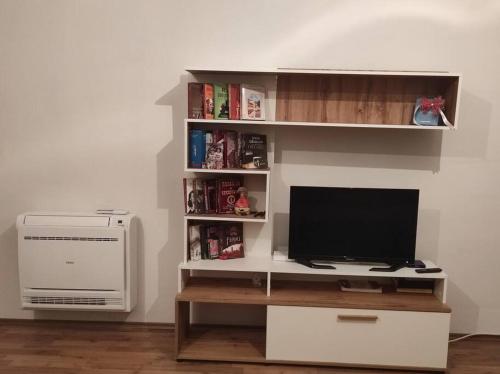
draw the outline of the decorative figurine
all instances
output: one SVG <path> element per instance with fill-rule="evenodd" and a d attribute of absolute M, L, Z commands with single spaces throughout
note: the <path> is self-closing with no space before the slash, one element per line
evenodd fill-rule
<path fill-rule="evenodd" d="M 248 189 L 244 187 L 239 187 L 241 188 L 238 188 L 237 192 L 239 196 L 238 200 L 235 203 L 235 214 L 242 216 L 250 215 L 250 211 L 248 197 Z"/>

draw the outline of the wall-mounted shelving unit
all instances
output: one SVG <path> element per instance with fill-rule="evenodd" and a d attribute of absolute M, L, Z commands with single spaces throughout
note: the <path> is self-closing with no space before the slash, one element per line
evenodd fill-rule
<path fill-rule="evenodd" d="M 178 290 L 176 301 L 176 351 L 178 359 L 253 362 L 308 363 L 419 369 L 441 371 L 446 368 L 450 310 L 446 304 L 447 277 L 445 273 L 429 274 L 416 274 L 413 269 L 401 269 L 394 273 L 373 273 L 364 265 L 339 265 L 336 270 L 311 269 L 293 262 L 272 261 L 273 218 L 270 194 L 274 160 L 274 144 L 279 132 L 295 126 L 392 130 L 443 131 L 457 128 L 460 99 L 461 75 L 444 72 L 418 72 L 276 69 L 231 69 L 189 68 L 193 81 L 256 84 L 267 87 L 266 112 L 269 116 L 264 121 L 186 119 L 184 123 L 184 172 L 205 177 L 239 173 L 259 205 L 255 210 L 266 210 L 265 218 L 240 217 L 233 215 L 186 215 L 184 221 L 184 261 L 179 265 Z M 210 129 L 214 127 L 267 134 L 269 169 L 261 170 L 228 169 L 214 170 L 190 168 L 188 163 L 189 129 Z M 229 260 L 209 260 L 189 261 L 187 227 L 195 221 L 244 221 L 245 258 Z M 266 310 L 267 326 L 254 328 L 243 327 L 199 326 L 191 324 L 190 310 L 193 303 L 202 303 L 255 305 Z M 390 280 L 409 277 L 434 280 L 434 289 L 431 295 L 397 293 L 389 288 L 381 294 L 358 294 L 339 291 L 336 282 L 339 277 Z M 410 124 L 417 96 L 443 96 L 446 101 L 445 113 L 454 126 L 417 126 Z M 262 279 L 262 286 L 256 288 L 248 278 L 256 274 Z M 430 348 L 418 355 L 413 354 L 425 344 Z M 387 344 L 377 344 L 382 338 Z M 427 266 L 436 266 L 428 261 Z"/>
<path fill-rule="evenodd" d="M 267 88 L 272 94 L 268 96 L 273 102 L 270 109 L 271 117 L 268 121 L 261 121 L 259 125 L 276 126 L 308 126 L 377 128 L 438 130 L 446 130 L 451 128 L 444 126 L 416 126 L 412 124 L 413 112 L 416 100 L 420 96 L 442 96 L 445 101 L 445 114 L 453 125 L 452 130 L 457 128 L 462 75 L 456 73 L 442 72 L 378 71 L 311 69 L 233 69 L 227 70 L 196 68 L 190 68 L 186 70 L 196 76 L 211 76 L 220 81 L 227 77 L 232 78 L 236 75 L 251 79 L 257 76 L 275 79 L 275 86 Z M 235 121 L 225 121 L 205 120 L 205 122 L 229 123 Z"/>

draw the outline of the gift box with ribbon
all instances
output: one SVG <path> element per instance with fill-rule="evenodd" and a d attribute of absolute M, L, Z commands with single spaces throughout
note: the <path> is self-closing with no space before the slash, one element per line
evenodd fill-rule
<path fill-rule="evenodd" d="M 417 98 L 414 112 L 413 121 L 414 125 L 429 126 L 436 126 L 440 125 L 439 120 L 442 119 L 444 125 L 449 127 L 453 127 L 453 124 L 450 123 L 443 112 L 444 108 L 445 100 L 440 96 L 436 97 L 421 97 Z"/>

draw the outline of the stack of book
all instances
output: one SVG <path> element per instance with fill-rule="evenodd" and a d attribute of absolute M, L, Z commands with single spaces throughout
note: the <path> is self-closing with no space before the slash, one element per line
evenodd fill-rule
<path fill-rule="evenodd" d="M 233 176 L 229 177 L 211 179 L 191 178 L 184 178 L 183 184 L 184 190 L 185 214 L 229 214 L 234 213 L 234 205 L 238 197 L 238 188 L 242 186 L 242 176 Z"/>
<path fill-rule="evenodd" d="M 249 120 L 265 120 L 265 88 L 260 86 L 254 86 L 245 84 L 203 83 L 193 83 L 188 83 L 188 118 L 195 119 L 238 120 L 242 119 Z"/>
<path fill-rule="evenodd" d="M 267 145 L 266 136 L 261 134 L 251 134 L 241 133 L 234 131 L 218 129 L 207 130 L 194 129 L 189 131 L 189 167 L 194 168 L 219 169 L 230 168 L 258 168 L 260 169 L 268 167 L 267 154 Z"/>
<path fill-rule="evenodd" d="M 225 259 L 240 258 L 244 257 L 243 232 L 243 227 L 242 223 L 234 223 L 197 224 L 189 226 L 188 232 L 189 234 L 189 255 L 191 261 L 196 261 L 202 259 Z"/>

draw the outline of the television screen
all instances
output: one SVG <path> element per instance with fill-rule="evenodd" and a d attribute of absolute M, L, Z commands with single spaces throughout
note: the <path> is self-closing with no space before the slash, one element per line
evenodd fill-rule
<path fill-rule="evenodd" d="M 292 186 L 290 196 L 289 256 L 293 259 L 373 262 L 381 262 L 393 264 L 414 261 L 418 210 L 419 190 L 413 189 L 346 188 L 332 187 L 306 187 Z"/>

